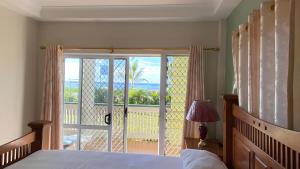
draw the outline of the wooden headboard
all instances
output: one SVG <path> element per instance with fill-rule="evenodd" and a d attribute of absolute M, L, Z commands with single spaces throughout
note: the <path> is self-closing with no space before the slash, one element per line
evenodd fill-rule
<path fill-rule="evenodd" d="M 51 122 L 47 121 L 35 121 L 37 122 L 32 122 L 27 125 L 32 128 L 32 132 L 29 133 L 20 138 L 3 145 L 0 146 L 0 169 L 2 169 L 18 161 L 19 161 L 33 153 L 39 150 L 43 150 L 51 148 L 50 147 L 50 138 L 49 140 L 50 134 L 50 130 Z"/>
<path fill-rule="evenodd" d="M 298 132 L 282 128 L 266 122 L 254 117 L 250 114 L 238 106 L 238 98 L 234 95 L 226 95 L 224 98 L 224 115 L 223 132 L 224 138 L 223 137 L 224 144 L 223 159 L 229 169 L 233 168 L 234 169 L 300 169 L 300 132 Z"/>

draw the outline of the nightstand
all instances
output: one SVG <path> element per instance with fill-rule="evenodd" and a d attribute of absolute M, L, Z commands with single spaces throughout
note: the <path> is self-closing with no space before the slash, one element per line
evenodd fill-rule
<path fill-rule="evenodd" d="M 205 141 L 207 144 L 206 146 L 198 148 L 198 145 L 199 139 L 191 138 L 185 138 L 185 147 L 191 149 L 195 149 L 204 150 L 217 154 L 222 160 L 223 154 L 223 148 L 222 144 L 217 141 L 218 140 L 212 139 L 208 139 Z"/>

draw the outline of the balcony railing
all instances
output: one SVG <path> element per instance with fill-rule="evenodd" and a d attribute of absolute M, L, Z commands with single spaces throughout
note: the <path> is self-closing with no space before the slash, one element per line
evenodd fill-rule
<path fill-rule="evenodd" d="M 156 141 L 158 140 L 159 124 L 159 106 L 136 105 L 129 105 L 128 107 L 127 134 L 127 139 L 139 140 L 152 141 Z M 66 103 L 64 106 L 64 124 L 77 124 L 78 118 L 78 104 L 74 103 Z M 101 114 L 101 109 L 102 108 L 107 106 L 108 105 L 100 104 L 95 104 L 93 108 L 95 112 L 99 113 L 100 115 L 97 116 L 97 119 L 93 119 L 99 122 L 100 126 L 104 120 L 104 118 L 105 114 Z M 117 111 L 121 107 L 119 106 L 113 106 L 113 111 Z M 103 112 L 106 113 L 108 112 Z M 113 123 L 114 125 L 114 120 Z"/>

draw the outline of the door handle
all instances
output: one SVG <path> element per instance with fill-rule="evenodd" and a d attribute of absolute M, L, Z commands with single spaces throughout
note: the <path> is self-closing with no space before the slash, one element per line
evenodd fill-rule
<path fill-rule="evenodd" d="M 106 115 L 105 116 L 105 120 L 104 118 L 105 122 L 104 120 L 105 124 L 110 125 L 111 123 L 111 113 L 110 113 Z"/>
<path fill-rule="evenodd" d="M 125 107 L 124 111 L 124 115 L 126 119 L 128 115 L 128 107 Z"/>

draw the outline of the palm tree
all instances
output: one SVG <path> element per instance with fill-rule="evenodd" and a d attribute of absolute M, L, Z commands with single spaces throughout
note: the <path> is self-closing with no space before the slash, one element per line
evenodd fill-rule
<path fill-rule="evenodd" d="M 132 89 L 134 85 L 134 84 L 138 82 L 143 81 L 147 82 L 149 81 L 143 78 L 142 77 L 142 76 L 144 72 L 142 68 L 139 68 L 138 62 L 137 60 L 133 62 L 130 67 L 129 74 L 129 81 L 131 85 Z"/>

